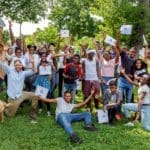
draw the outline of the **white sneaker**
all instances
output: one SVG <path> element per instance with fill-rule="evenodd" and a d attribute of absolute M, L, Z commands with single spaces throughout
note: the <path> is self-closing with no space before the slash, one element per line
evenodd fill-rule
<path fill-rule="evenodd" d="M 140 122 L 138 121 L 140 120 L 134 120 L 133 123 L 135 123 L 135 124 Z"/>
<path fill-rule="evenodd" d="M 134 125 L 134 123 L 130 122 L 127 123 L 123 125 L 125 126 L 129 126 L 133 127 Z"/>
<path fill-rule="evenodd" d="M 38 122 L 35 120 L 31 120 L 31 122 L 32 124 L 36 124 Z"/>
<path fill-rule="evenodd" d="M 51 116 L 51 112 L 49 111 L 47 111 L 47 116 Z"/>
<path fill-rule="evenodd" d="M 86 111 L 89 112 L 91 111 L 90 108 L 86 108 Z"/>
<path fill-rule="evenodd" d="M 40 115 L 42 113 L 42 109 L 40 108 L 38 112 Z"/>

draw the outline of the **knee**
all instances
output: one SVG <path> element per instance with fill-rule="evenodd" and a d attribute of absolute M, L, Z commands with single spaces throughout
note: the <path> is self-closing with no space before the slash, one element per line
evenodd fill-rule
<path fill-rule="evenodd" d="M 58 117 L 57 121 L 58 119 L 58 122 L 65 122 L 66 118 L 66 115 L 62 113 L 58 115 L 57 119 Z"/>
<path fill-rule="evenodd" d="M 85 117 L 86 116 L 90 116 L 91 118 L 91 113 L 89 112 L 84 112 Z"/>

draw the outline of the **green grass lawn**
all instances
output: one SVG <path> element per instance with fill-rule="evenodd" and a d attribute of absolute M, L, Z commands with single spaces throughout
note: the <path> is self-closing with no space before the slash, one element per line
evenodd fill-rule
<path fill-rule="evenodd" d="M 19 109 L 15 117 L 11 118 L 5 117 L 4 123 L 0 123 L 0 150 L 150 150 L 150 132 L 147 132 L 141 129 L 140 124 L 138 124 L 134 127 L 124 127 L 123 124 L 125 121 L 124 119 L 121 123 L 117 122 L 115 128 L 112 128 L 107 125 L 102 125 L 97 123 L 96 117 L 97 116 L 93 115 L 93 120 L 95 125 L 99 130 L 95 132 L 88 132 L 83 129 L 83 122 L 75 123 L 74 122 L 73 127 L 76 132 L 82 139 L 83 143 L 79 145 L 71 143 L 68 136 L 60 126 L 56 123 L 54 115 L 55 106 L 53 104 L 52 115 L 51 117 L 47 117 L 46 111 L 38 115 L 38 124 L 31 124 L 28 116 L 29 106 L 24 107 Z M 1 99 L 7 99 L 3 92 L 0 96 Z"/>

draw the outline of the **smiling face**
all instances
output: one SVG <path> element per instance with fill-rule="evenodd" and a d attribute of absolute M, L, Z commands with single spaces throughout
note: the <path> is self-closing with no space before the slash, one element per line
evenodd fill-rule
<path fill-rule="evenodd" d="M 22 54 L 22 51 L 19 49 L 18 48 L 15 52 L 16 57 L 20 58 Z"/>
<path fill-rule="evenodd" d="M 108 61 L 112 58 L 111 57 L 110 53 L 111 52 L 105 51 L 103 55 L 104 59 Z"/>
<path fill-rule="evenodd" d="M 47 55 L 45 54 L 47 53 L 43 53 L 41 56 L 41 60 L 42 62 L 46 62 Z"/>
<path fill-rule="evenodd" d="M 109 87 L 109 88 L 111 92 L 111 93 L 115 93 L 117 90 L 117 86 L 113 85 L 112 85 L 110 86 Z"/>
<path fill-rule="evenodd" d="M 132 48 L 131 50 L 130 48 L 129 55 L 131 59 L 135 58 L 137 53 L 136 49 Z"/>
<path fill-rule="evenodd" d="M 16 60 L 14 63 L 15 70 L 18 72 L 22 70 L 23 66 L 20 60 Z"/>
<path fill-rule="evenodd" d="M 75 55 L 73 58 L 73 62 L 76 64 L 80 62 L 80 57 Z"/>
<path fill-rule="evenodd" d="M 72 99 L 72 94 L 70 92 L 66 92 L 65 94 L 64 92 L 64 100 L 68 103 L 70 103 Z"/>
<path fill-rule="evenodd" d="M 141 69 L 142 67 L 142 61 L 141 60 L 137 60 L 135 65 L 136 65 L 137 70 L 138 69 Z"/>

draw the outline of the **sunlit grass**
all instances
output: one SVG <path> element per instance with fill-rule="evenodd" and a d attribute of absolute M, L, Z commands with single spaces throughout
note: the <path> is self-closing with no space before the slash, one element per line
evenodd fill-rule
<path fill-rule="evenodd" d="M 0 124 L 0 150 L 51 150 L 102 150 L 125 150 L 123 149 L 132 150 L 149 150 L 150 146 L 150 133 L 145 131 L 141 128 L 139 123 L 134 127 L 124 127 L 123 125 L 126 121 L 125 119 L 121 122 L 116 122 L 115 128 L 112 128 L 107 125 L 101 125 L 97 123 L 97 118 L 93 113 L 93 120 L 95 125 L 99 130 L 96 132 L 88 132 L 83 129 L 83 122 L 73 123 L 73 127 L 77 134 L 82 138 L 84 142 L 80 145 L 71 143 L 68 136 L 60 126 L 56 123 L 54 113 L 55 115 L 55 105 L 52 105 L 52 116 L 47 118 L 46 110 L 41 114 L 38 115 L 38 124 L 31 124 L 28 115 L 28 113 L 30 106 L 28 105 L 24 107 L 19 109 L 15 117 L 11 118 L 5 117 L 5 122 Z M 78 102 L 82 100 L 82 96 L 80 92 L 76 98 Z M 3 93 L 0 94 L 1 99 L 6 99 L 6 95 Z"/>

